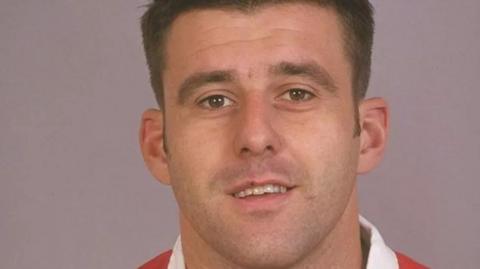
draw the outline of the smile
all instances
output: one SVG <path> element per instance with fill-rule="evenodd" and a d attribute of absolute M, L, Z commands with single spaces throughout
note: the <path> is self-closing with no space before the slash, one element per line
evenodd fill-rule
<path fill-rule="evenodd" d="M 247 188 L 241 191 L 234 193 L 234 197 L 239 198 L 245 198 L 251 196 L 258 196 L 268 194 L 286 193 L 288 189 L 287 188 L 287 187 L 275 184 L 265 184 L 267 185 L 263 185 Z"/>

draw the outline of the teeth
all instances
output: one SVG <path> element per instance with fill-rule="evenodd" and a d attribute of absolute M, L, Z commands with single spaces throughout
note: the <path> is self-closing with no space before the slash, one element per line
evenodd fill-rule
<path fill-rule="evenodd" d="M 251 187 L 253 188 L 248 188 L 242 191 L 235 193 L 234 196 L 238 198 L 244 198 L 250 196 L 254 196 L 266 194 L 280 193 L 284 193 L 287 192 L 287 188 L 284 186 L 269 184 L 261 186 L 259 186 Z"/>
<path fill-rule="evenodd" d="M 265 193 L 263 192 L 265 192 L 263 187 L 255 187 L 253 190 L 253 195 L 261 195 Z"/>
<path fill-rule="evenodd" d="M 277 193 L 280 192 L 280 188 L 281 190 L 280 186 L 276 185 L 274 185 L 273 190 L 276 194 Z"/>
<path fill-rule="evenodd" d="M 274 189 L 273 185 L 266 185 L 264 188 L 264 192 L 267 193 L 273 193 Z"/>

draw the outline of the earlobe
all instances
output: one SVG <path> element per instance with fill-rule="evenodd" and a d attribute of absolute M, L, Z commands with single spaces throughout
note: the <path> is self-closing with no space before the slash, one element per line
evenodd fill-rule
<path fill-rule="evenodd" d="M 139 141 L 143 157 L 146 165 L 154 177 L 161 182 L 165 184 L 170 184 L 170 177 L 168 169 L 168 161 L 167 154 L 164 147 L 164 121 L 163 114 L 160 110 L 150 109 L 143 113 L 139 133 Z"/>
<path fill-rule="evenodd" d="M 371 99 L 363 100 L 359 106 L 361 134 L 360 135 L 360 144 L 359 161 L 357 171 L 360 174 L 369 172 L 378 165 L 382 158 L 387 143 L 389 119 L 389 112 L 387 103 L 382 98 L 373 98 Z"/>

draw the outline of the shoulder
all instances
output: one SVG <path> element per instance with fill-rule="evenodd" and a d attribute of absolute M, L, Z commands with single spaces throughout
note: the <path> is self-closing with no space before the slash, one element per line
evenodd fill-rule
<path fill-rule="evenodd" d="M 139 269 L 167 269 L 171 255 L 172 255 L 172 250 L 169 250 L 159 255 L 146 263 L 138 268 Z"/>
<path fill-rule="evenodd" d="M 395 253 L 398 261 L 399 267 L 399 269 L 427 269 L 429 268 L 425 266 L 418 263 L 409 257 L 401 253 L 397 252 Z"/>

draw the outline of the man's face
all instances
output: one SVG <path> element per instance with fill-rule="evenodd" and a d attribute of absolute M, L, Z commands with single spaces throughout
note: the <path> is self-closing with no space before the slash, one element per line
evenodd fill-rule
<path fill-rule="evenodd" d="M 354 136 L 355 122 L 351 85 L 351 67 L 344 50 L 343 33 L 336 13 L 332 10 L 305 4 L 271 5 L 248 14 L 230 10 L 205 10 L 189 12 L 176 19 L 169 34 L 166 46 L 167 63 L 164 74 L 165 97 L 164 118 L 167 153 L 168 181 L 172 186 L 181 212 L 181 233 L 190 238 L 198 237 L 216 252 L 237 264 L 267 266 L 294 263 L 319 245 L 328 235 L 344 213 L 354 188 L 359 150 L 359 138 Z"/>

